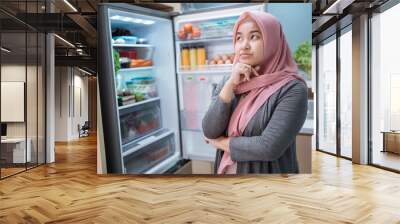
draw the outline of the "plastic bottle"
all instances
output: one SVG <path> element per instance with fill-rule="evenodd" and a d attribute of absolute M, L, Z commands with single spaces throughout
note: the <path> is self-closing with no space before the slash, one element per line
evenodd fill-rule
<path fill-rule="evenodd" d="M 206 51 L 204 46 L 201 45 L 197 47 L 197 64 L 199 68 L 200 68 L 204 67 L 206 59 Z"/>
<path fill-rule="evenodd" d="M 189 51 L 190 57 L 190 68 L 193 70 L 197 69 L 197 48 L 193 47 L 191 47 Z"/>
<path fill-rule="evenodd" d="M 183 47 L 181 53 L 181 65 L 182 69 L 189 69 L 190 65 L 190 59 L 189 52 L 189 48 L 185 47 Z"/>

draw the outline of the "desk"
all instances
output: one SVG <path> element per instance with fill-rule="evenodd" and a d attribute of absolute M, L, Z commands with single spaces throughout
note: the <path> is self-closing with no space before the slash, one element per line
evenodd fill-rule
<path fill-rule="evenodd" d="M 302 128 L 301 130 L 296 137 L 296 154 L 298 162 L 299 168 L 299 173 L 304 174 L 310 174 L 312 171 L 312 143 L 313 129 L 309 128 Z"/>
<path fill-rule="evenodd" d="M 31 143 L 32 143 L 30 138 L 26 139 L 28 144 L 25 143 L 25 138 L 8 138 L 4 139 L 1 139 L 1 159 L 4 159 L 6 163 L 20 163 L 31 162 Z M 25 145 L 27 145 L 26 150 L 25 152 Z M 25 161 L 25 158 L 27 158 L 27 161 Z"/>
<path fill-rule="evenodd" d="M 380 133 L 383 133 L 383 148 L 382 152 L 390 152 L 398 154 L 400 154 L 400 131 L 384 131 Z"/>

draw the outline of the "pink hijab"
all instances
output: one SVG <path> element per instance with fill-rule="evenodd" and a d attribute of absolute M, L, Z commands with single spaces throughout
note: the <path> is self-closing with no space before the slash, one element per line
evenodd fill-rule
<path fill-rule="evenodd" d="M 263 42 L 263 50 L 264 64 L 261 64 L 259 72 L 260 76 L 252 78 L 248 81 L 238 85 L 235 90 L 235 94 L 244 94 L 239 100 L 238 104 L 231 116 L 228 129 L 228 136 L 233 137 L 242 135 L 248 123 L 262 105 L 267 101 L 269 97 L 290 81 L 298 79 L 304 82 L 303 78 L 299 76 L 297 66 L 292 58 L 290 50 L 287 43 L 280 23 L 275 17 L 268 13 L 259 11 L 248 11 L 241 14 L 233 29 L 233 43 L 235 46 L 236 34 L 241 23 L 247 18 L 251 18 L 258 26 L 261 31 Z M 231 159 L 230 153 L 224 152 L 221 162 L 218 169 L 218 174 L 236 174 L 237 166 L 237 162 Z M 238 62 L 238 55 L 235 55 L 233 64 Z"/>

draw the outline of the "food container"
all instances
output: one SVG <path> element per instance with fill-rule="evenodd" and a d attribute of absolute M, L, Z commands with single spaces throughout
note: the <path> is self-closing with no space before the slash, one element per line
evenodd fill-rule
<path fill-rule="evenodd" d="M 134 36 L 116 36 L 114 37 L 113 38 L 115 43 L 128 44 L 136 44 L 138 38 Z"/>
<path fill-rule="evenodd" d="M 126 108 L 119 112 L 120 117 L 121 139 L 123 145 L 131 143 L 135 140 L 144 136 L 161 128 L 162 123 L 161 114 L 160 101 L 156 100 L 148 103 Z M 124 147 L 123 148 L 124 151 L 131 147 Z"/>
<path fill-rule="evenodd" d="M 135 50 L 120 50 L 119 53 L 120 57 L 123 57 L 131 59 L 135 59 L 137 58 L 137 54 Z"/>
<path fill-rule="evenodd" d="M 137 41 L 138 44 L 147 44 L 148 40 L 144 38 L 139 38 Z"/>
<path fill-rule="evenodd" d="M 132 89 L 134 93 L 136 98 L 140 98 L 136 100 L 138 100 L 139 101 L 142 96 L 143 98 L 143 100 L 156 97 L 158 96 L 157 85 L 156 87 L 155 79 L 152 77 L 138 77 L 132 79 Z"/>
<path fill-rule="evenodd" d="M 133 81 L 126 81 L 125 84 L 126 87 L 129 92 L 133 95 L 134 93 L 134 88 Z"/>

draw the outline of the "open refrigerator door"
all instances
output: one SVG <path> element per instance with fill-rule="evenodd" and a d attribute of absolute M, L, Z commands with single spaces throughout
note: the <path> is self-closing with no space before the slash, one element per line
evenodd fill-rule
<path fill-rule="evenodd" d="M 104 141 L 108 173 L 160 174 L 165 172 L 181 159 L 180 144 L 179 118 L 177 112 L 178 104 L 174 57 L 165 55 L 174 52 L 172 22 L 168 14 L 126 4 L 102 4 L 99 8 L 99 86 L 103 119 Z"/>
<path fill-rule="evenodd" d="M 211 102 L 212 91 L 223 78 L 231 73 L 234 51 L 232 41 L 232 32 L 234 24 L 241 13 L 245 11 L 265 11 L 265 4 L 246 4 L 246 6 L 216 10 L 177 16 L 174 20 L 176 59 L 176 67 L 179 91 L 179 108 L 181 123 L 182 146 L 183 156 L 186 159 L 208 161 L 212 162 L 215 158 L 216 150 L 209 145 L 205 143 L 203 135 L 201 122 Z"/>

